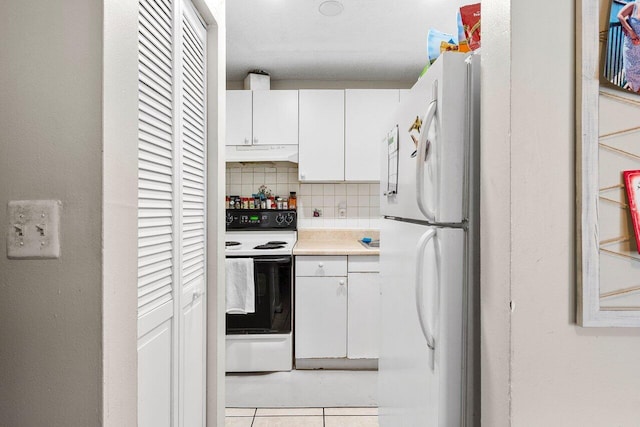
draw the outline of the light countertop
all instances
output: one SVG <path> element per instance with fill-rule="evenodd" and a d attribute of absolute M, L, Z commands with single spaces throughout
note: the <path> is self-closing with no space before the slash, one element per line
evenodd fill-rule
<path fill-rule="evenodd" d="M 379 255 L 379 248 L 368 249 L 361 244 L 358 240 L 364 237 L 369 237 L 373 239 L 379 239 L 379 230 L 373 230 L 335 229 L 312 229 L 304 230 L 298 230 L 298 239 L 293 251 L 293 255 Z"/>

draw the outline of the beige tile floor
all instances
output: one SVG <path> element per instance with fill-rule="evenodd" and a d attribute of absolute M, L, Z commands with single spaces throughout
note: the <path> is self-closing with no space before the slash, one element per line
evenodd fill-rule
<path fill-rule="evenodd" d="M 225 427 L 379 427 L 378 420 L 378 408 L 226 408 Z"/>

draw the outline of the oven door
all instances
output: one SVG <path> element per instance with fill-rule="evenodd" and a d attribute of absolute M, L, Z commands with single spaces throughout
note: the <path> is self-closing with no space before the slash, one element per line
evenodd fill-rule
<path fill-rule="evenodd" d="M 226 314 L 226 331 L 227 335 L 238 334 L 269 334 L 290 333 L 292 328 L 292 312 L 291 308 L 292 292 L 292 256 L 260 256 L 253 257 L 254 263 L 255 303 L 255 312 L 246 314 Z"/>

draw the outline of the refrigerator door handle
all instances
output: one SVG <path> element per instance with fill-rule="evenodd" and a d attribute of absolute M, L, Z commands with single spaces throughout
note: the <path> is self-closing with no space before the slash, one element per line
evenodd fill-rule
<path fill-rule="evenodd" d="M 425 316 L 423 304 L 424 272 L 424 256 L 428 243 L 434 239 L 436 261 L 436 271 L 437 279 L 435 300 L 433 303 L 433 308 L 437 320 L 439 302 L 440 280 L 440 267 L 439 250 L 436 238 L 436 229 L 431 229 L 421 237 L 417 245 L 417 253 L 416 276 L 415 288 L 416 306 L 420 327 L 423 334 L 426 340 L 428 348 L 435 351 L 436 344 L 433 331 L 434 325 L 430 325 Z M 432 370 L 434 366 L 432 362 Z"/>
<path fill-rule="evenodd" d="M 432 150 L 431 143 L 428 139 L 428 131 L 432 124 L 436 116 L 437 108 L 437 79 L 433 84 L 433 99 L 429 106 L 422 122 L 422 128 L 418 142 L 417 152 L 418 150 L 416 169 L 416 196 L 418 207 L 427 220 L 431 222 L 435 222 L 435 212 L 425 206 L 424 195 L 424 176 L 428 154 Z"/>

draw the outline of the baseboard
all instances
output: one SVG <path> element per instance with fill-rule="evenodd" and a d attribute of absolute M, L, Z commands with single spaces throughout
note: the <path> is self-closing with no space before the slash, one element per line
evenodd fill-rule
<path fill-rule="evenodd" d="M 304 370 L 311 369 L 348 370 L 378 370 L 378 359 L 355 359 L 337 358 L 333 359 L 329 358 L 320 358 L 316 359 L 295 359 L 295 368 Z"/>

